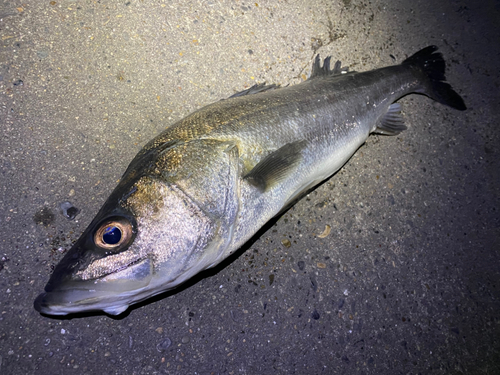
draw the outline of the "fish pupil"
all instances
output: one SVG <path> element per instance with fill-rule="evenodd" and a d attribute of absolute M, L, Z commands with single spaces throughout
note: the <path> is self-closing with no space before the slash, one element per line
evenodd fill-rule
<path fill-rule="evenodd" d="M 121 231 L 118 227 L 114 226 L 110 226 L 105 229 L 105 230 L 102 236 L 102 238 L 103 242 L 109 245 L 114 245 L 118 243 L 121 239 L 122 235 Z"/>

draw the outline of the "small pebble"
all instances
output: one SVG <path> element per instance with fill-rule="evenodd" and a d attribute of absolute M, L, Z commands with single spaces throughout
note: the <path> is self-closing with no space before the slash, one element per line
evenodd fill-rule
<path fill-rule="evenodd" d="M 338 307 L 340 310 L 343 306 L 345 302 L 345 300 L 341 298 L 340 300 L 339 298 Z"/>
<path fill-rule="evenodd" d="M 274 276 L 275 278 L 274 274 L 270 274 L 269 277 L 269 285 L 272 285 L 274 281 Z"/>
<path fill-rule="evenodd" d="M 41 50 L 36 52 L 37 56 L 39 59 L 43 59 L 47 58 L 49 53 L 47 53 L 49 52 L 45 50 Z"/>
<path fill-rule="evenodd" d="M 169 338 L 165 338 L 165 339 L 158 343 L 156 347 L 156 348 L 158 352 L 162 352 L 166 350 L 170 347 L 172 343 L 170 339 Z"/>
<path fill-rule="evenodd" d="M 329 225 L 325 225 L 325 228 L 322 234 L 318 235 L 319 238 L 324 238 L 328 236 L 330 234 L 331 230 L 331 226 Z"/>
<path fill-rule="evenodd" d="M 133 337 L 129 335 L 128 346 L 130 350 L 133 346 Z"/>
<path fill-rule="evenodd" d="M 288 248 L 291 246 L 291 242 L 287 239 L 283 239 L 282 241 L 281 239 L 281 243 L 284 244 L 282 245 Z"/>
<path fill-rule="evenodd" d="M 315 309 L 312 314 L 312 318 L 315 320 L 318 320 L 320 317 L 320 315 L 316 309 Z"/>

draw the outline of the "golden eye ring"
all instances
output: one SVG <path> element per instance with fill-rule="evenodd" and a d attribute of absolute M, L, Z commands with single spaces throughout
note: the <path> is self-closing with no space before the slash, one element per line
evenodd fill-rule
<path fill-rule="evenodd" d="M 94 241 L 96 245 L 102 248 L 110 250 L 120 248 L 125 244 L 128 244 L 131 238 L 132 238 L 133 230 L 131 223 L 124 218 L 111 218 L 101 223 L 101 224 L 94 234 Z"/>

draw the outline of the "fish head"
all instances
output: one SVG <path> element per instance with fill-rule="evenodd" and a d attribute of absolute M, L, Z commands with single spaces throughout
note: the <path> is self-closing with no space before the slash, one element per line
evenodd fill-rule
<path fill-rule="evenodd" d="M 35 301 L 35 309 L 43 314 L 58 315 L 100 310 L 112 315 L 117 315 L 125 311 L 130 305 L 175 287 L 202 270 L 214 265 L 219 257 L 222 244 L 217 233 L 220 226 L 216 219 L 206 213 L 179 187 L 152 176 L 142 176 L 131 184 L 118 185 L 93 221 L 56 267 L 42 294 Z"/>

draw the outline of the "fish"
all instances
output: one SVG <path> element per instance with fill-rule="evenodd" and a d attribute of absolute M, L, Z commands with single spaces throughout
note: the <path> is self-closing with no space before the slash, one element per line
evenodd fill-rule
<path fill-rule="evenodd" d="M 272 218 L 280 214 L 307 192 L 339 170 L 365 142 L 371 132 L 394 137 L 406 129 L 398 99 L 409 94 L 423 94 L 438 102 L 458 110 L 466 110 L 464 100 L 447 82 L 445 76 L 445 60 L 436 46 L 427 46 L 399 64 L 365 72 L 350 71 L 338 61 L 331 68 L 331 56 L 321 61 L 317 54 L 309 78 L 301 83 L 285 87 L 260 84 L 200 109 L 170 126 L 144 146 L 130 163 L 118 184 L 88 227 L 56 266 L 43 292 L 34 300 L 34 308 L 43 315 L 63 315 L 100 310 L 109 315 L 120 315 L 132 305 L 179 286 L 200 272 L 215 266 L 235 252 Z"/>

